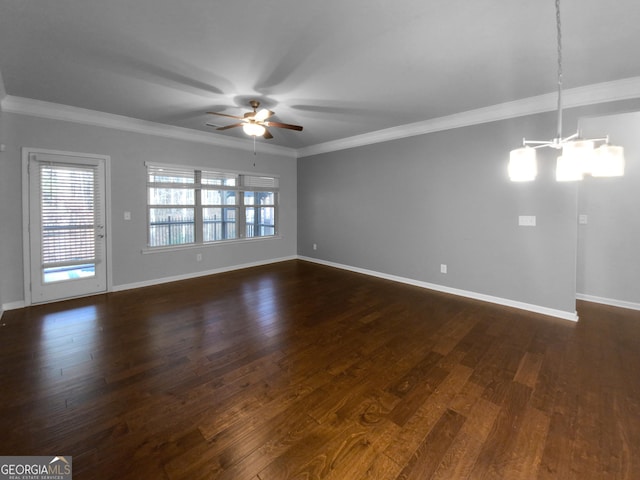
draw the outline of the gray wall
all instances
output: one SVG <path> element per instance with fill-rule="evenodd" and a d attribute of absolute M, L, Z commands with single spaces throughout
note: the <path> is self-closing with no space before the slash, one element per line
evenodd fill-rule
<path fill-rule="evenodd" d="M 0 135 L 7 147 L 0 155 L 0 288 L 3 304 L 24 300 L 22 251 L 23 245 L 22 233 L 21 148 L 27 147 L 106 155 L 111 156 L 112 259 L 112 282 L 114 286 L 151 282 L 159 279 L 208 271 L 250 263 L 267 261 L 296 255 L 297 214 L 296 161 L 293 157 L 260 153 L 256 156 L 251 152 L 180 140 L 14 114 L 0 113 Z M 281 175 L 280 229 L 283 238 L 241 243 L 208 246 L 195 250 L 191 249 L 142 255 L 141 251 L 146 245 L 146 179 L 144 161 L 201 166 Z M 124 221 L 123 211 L 132 211 L 132 221 Z M 196 253 L 202 253 L 203 261 L 196 263 Z"/>
<path fill-rule="evenodd" d="M 581 126 L 585 136 L 595 136 L 604 132 L 609 133 L 612 143 L 625 146 L 626 167 L 625 176 L 617 178 L 588 178 L 579 185 L 579 214 L 587 215 L 587 225 L 579 225 L 578 272 L 577 290 L 579 294 L 606 299 L 634 303 L 640 306 L 640 112 L 609 116 L 586 118 L 581 121 Z"/>
<path fill-rule="evenodd" d="M 8 237 L 9 229 L 4 227 L 4 221 L 12 216 L 11 210 L 14 208 L 14 202 L 5 200 L 4 192 L 8 192 L 11 188 L 12 179 L 8 172 L 8 157 L 6 152 L 0 151 L 0 315 L 5 301 L 5 291 L 6 287 L 4 279 L 4 272 L 9 271 L 10 257 L 11 252 L 9 248 L 10 241 Z M 0 111 L 0 144 L 6 145 L 8 138 L 8 132 L 6 128 L 3 128 L 3 119 L 7 115 Z M 0 94 L 2 89 L 2 80 L 0 76 Z"/>
<path fill-rule="evenodd" d="M 552 139 L 555 133 L 555 114 L 541 114 L 533 116 L 451 130 L 298 159 L 298 253 L 302 255 L 349 266 L 571 313 L 575 312 L 577 236 L 577 183 L 555 183 L 555 150 L 539 150 L 539 178 L 533 183 L 511 183 L 506 172 L 509 150 L 518 146 L 521 138 Z M 577 116 L 621 107 L 610 105 L 565 112 L 566 131 L 577 128 Z M 536 215 L 537 227 L 518 227 L 518 215 Z M 448 274 L 440 274 L 440 264 L 448 264 Z"/>

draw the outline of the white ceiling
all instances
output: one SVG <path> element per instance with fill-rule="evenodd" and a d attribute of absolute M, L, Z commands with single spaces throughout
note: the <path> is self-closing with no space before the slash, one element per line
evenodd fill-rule
<path fill-rule="evenodd" d="M 214 135 L 243 137 L 241 129 L 218 132 L 204 125 L 208 120 L 223 126 L 234 120 L 205 115 L 210 110 L 241 114 L 248 109 L 248 100 L 255 99 L 276 112 L 275 121 L 304 125 L 303 133 L 272 128 L 274 139 L 262 141 L 297 149 L 556 91 L 556 41 L 554 0 L 326 0 L 313 2 L 298 0 L 66 0 L 46 1 L 0 0 L 0 75 L 8 96 L 29 98 L 204 131 Z M 640 76 L 640 2 L 636 0 L 562 0 L 564 87 L 571 88 Z"/>

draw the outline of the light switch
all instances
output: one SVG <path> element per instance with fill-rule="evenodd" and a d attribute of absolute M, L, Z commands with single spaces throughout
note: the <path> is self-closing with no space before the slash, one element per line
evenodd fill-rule
<path fill-rule="evenodd" d="M 536 226 L 536 216 L 519 216 L 518 221 L 518 225 L 521 226 Z"/>
<path fill-rule="evenodd" d="M 131 212 L 129 211 L 125 211 L 124 214 L 124 220 L 129 221 L 127 220 L 131 220 Z"/>

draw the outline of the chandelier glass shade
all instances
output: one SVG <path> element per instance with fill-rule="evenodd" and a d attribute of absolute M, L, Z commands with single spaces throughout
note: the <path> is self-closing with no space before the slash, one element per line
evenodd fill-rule
<path fill-rule="evenodd" d="M 537 173 L 537 169 L 536 152 L 534 148 L 527 146 L 511 151 L 508 169 L 509 176 L 512 181 L 530 181 L 535 180 Z"/>
<path fill-rule="evenodd" d="M 624 176 L 625 163 L 624 152 L 623 147 L 605 144 L 596 149 L 593 156 L 590 175 L 594 177 L 607 177 Z"/>
<path fill-rule="evenodd" d="M 533 181 L 537 175 L 536 149 L 548 147 L 562 151 L 557 159 L 556 174 L 556 181 L 573 181 L 582 180 L 585 174 L 595 177 L 604 177 L 623 176 L 625 166 L 624 151 L 622 147 L 609 144 L 609 138 L 582 139 L 579 132 L 565 138 L 562 137 L 562 38 L 560 12 L 560 0 L 555 0 L 556 12 L 558 71 L 557 81 L 558 85 L 557 130 L 556 138 L 546 141 L 534 141 L 523 139 L 522 147 L 511 151 L 508 167 L 509 178 L 513 181 Z"/>

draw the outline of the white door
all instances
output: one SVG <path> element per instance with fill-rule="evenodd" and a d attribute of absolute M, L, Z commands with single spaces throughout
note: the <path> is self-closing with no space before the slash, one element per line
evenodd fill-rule
<path fill-rule="evenodd" d="M 104 292 L 107 288 L 105 208 L 105 159 L 64 154 L 40 153 L 30 153 L 28 158 L 29 198 L 30 285 L 32 304 Z"/>

